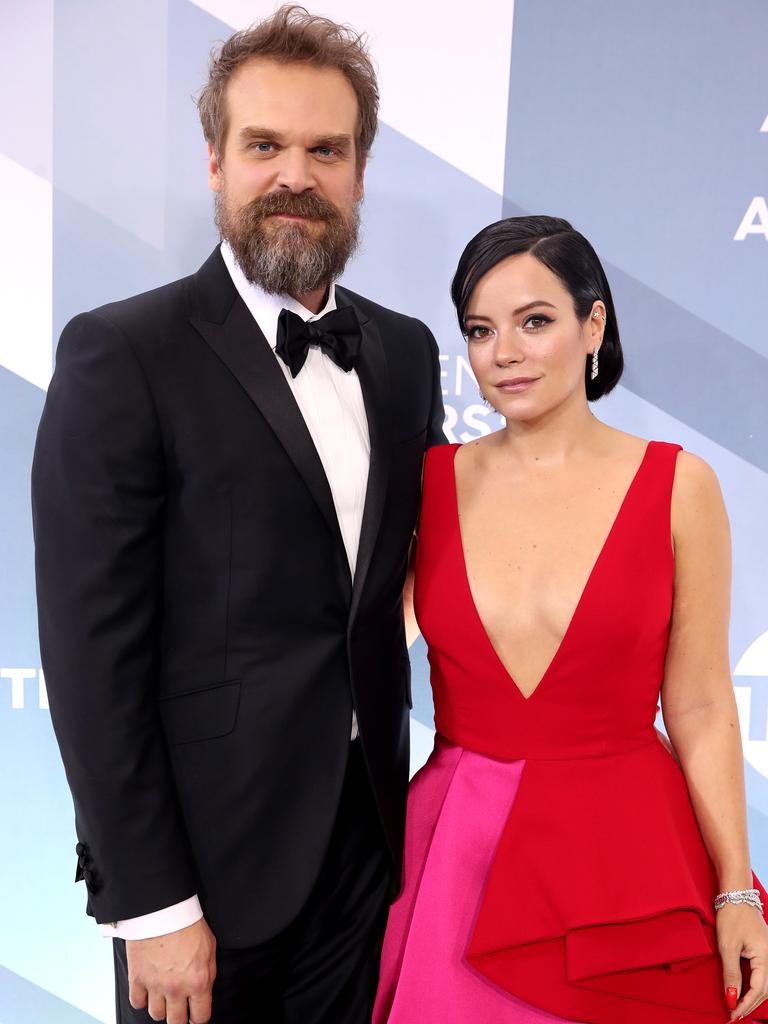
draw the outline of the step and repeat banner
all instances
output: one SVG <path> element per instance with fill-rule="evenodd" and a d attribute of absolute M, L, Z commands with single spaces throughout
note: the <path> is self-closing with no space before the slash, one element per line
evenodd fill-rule
<path fill-rule="evenodd" d="M 744 747 L 754 867 L 768 878 L 768 404 L 768 184 L 768 99 L 762 74 L 768 5 L 758 0 L 475 0 L 465 17 L 447 16 L 439 0 L 323 0 L 316 11 L 367 30 L 380 71 L 382 125 L 367 175 L 363 249 L 343 279 L 351 288 L 430 323 L 440 343 L 447 436 L 465 442 L 502 424 L 480 401 L 448 298 L 449 281 L 464 243 L 484 225 L 508 214 L 545 213 L 566 217 L 591 239 L 606 266 L 618 310 L 628 367 L 620 387 L 594 410 L 609 423 L 647 437 L 677 441 L 712 464 L 719 475 L 731 517 L 734 551 L 732 662 Z M 0 1024 L 76 1024 L 113 1020 L 110 945 L 84 915 L 85 892 L 73 883 L 74 816 L 52 732 L 37 644 L 29 492 L 31 455 L 59 332 L 73 314 L 195 271 L 216 243 L 206 179 L 206 153 L 192 97 L 205 79 L 209 49 L 233 30 L 273 11 L 265 0 L 5 0 L 0 7 L 0 489 Z M 423 641 L 414 644 L 413 768 L 423 762 L 432 744 L 432 714 Z"/>

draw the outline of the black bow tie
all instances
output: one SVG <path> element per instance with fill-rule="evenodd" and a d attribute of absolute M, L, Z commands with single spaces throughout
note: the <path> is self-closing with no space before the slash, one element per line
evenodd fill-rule
<path fill-rule="evenodd" d="M 348 305 L 329 312 L 317 320 L 306 322 L 294 312 L 282 308 L 278 320 L 276 352 L 289 367 L 292 377 L 296 377 L 305 363 L 309 346 L 313 344 L 318 345 L 343 371 L 348 372 L 354 368 L 358 357 L 362 336 L 359 320 L 353 307 Z"/>

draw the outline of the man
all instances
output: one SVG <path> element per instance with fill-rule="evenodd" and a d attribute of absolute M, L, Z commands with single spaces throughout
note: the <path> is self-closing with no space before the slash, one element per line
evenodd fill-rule
<path fill-rule="evenodd" d="M 374 73 L 362 42 L 347 29 L 292 6 L 225 42 L 199 100 L 222 244 L 192 277 L 76 317 L 63 332 L 35 452 L 33 490 L 41 645 L 54 725 L 76 805 L 78 872 L 89 890 L 89 911 L 115 941 L 118 1021 L 219 1022 L 361 1022 L 369 1020 L 387 904 L 397 890 L 407 778 L 409 680 L 401 597 L 418 505 L 423 452 L 444 437 L 436 344 L 425 326 L 334 285 L 355 246 L 365 164 L 376 131 L 378 96 Z"/>

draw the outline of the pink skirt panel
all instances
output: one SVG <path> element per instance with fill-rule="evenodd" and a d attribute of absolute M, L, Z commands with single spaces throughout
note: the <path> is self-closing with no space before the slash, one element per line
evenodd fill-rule
<path fill-rule="evenodd" d="M 384 942 L 379 985 L 372 1024 L 462 1024 L 489 1020 L 497 1024 L 563 1024 L 562 1020 L 522 1002 L 490 983 L 466 963 L 465 954 L 494 852 L 516 796 L 525 761 L 499 761 L 462 749 L 437 736 L 434 753 L 411 783 L 408 800 L 403 883 L 403 890 L 391 909 Z"/>

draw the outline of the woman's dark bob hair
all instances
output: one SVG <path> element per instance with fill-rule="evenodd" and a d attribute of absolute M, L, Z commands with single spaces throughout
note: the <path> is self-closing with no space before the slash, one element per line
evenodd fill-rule
<path fill-rule="evenodd" d="M 609 285 L 600 261 L 589 241 L 564 219 L 545 216 L 525 216 L 504 219 L 485 227 L 469 242 L 461 256 L 451 287 L 451 296 L 456 309 L 461 331 L 466 334 L 465 319 L 469 300 L 480 279 L 501 261 L 514 255 L 530 253 L 559 278 L 572 297 L 577 318 L 583 323 L 590 315 L 594 302 L 600 299 L 606 308 L 606 325 L 599 353 L 599 374 L 595 380 L 591 379 L 591 357 L 586 357 L 585 378 L 587 400 L 593 401 L 610 392 L 618 382 L 623 371 L 623 357 L 616 314 Z"/>

